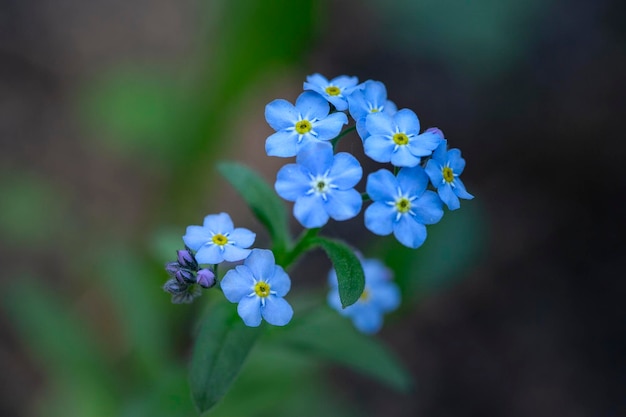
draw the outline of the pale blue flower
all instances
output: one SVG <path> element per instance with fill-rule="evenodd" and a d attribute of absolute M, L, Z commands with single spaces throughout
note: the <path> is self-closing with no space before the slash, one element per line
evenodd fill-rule
<path fill-rule="evenodd" d="M 366 128 L 369 135 L 364 140 L 364 152 L 375 161 L 385 163 L 389 162 L 398 167 L 413 167 L 418 165 L 422 157 L 431 155 L 433 150 L 438 146 L 442 137 L 430 129 L 420 135 L 420 123 L 415 113 L 408 109 L 403 109 L 392 115 L 380 112 L 369 115 L 366 120 Z"/>
<path fill-rule="evenodd" d="M 310 91 L 302 93 L 297 99 L 295 106 L 283 99 L 277 99 L 268 104 L 265 109 L 265 117 L 267 122 L 277 132 L 267 137 L 265 148 L 268 156 L 289 157 L 296 156 L 301 148 L 311 142 L 328 141 L 335 138 L 340 132 L 343 126 L 349 122 L 345 113 L 338 112 L 330 114 L 330 106 L 326 100 L 315 92 Z"/>
<path fill-rule="evenodd" d="M 233 262 L 241 260 L 246 258 L 250 252 L 249 248 L 254 242 L 256 234 L 247 229 L 243 228 L 235 228 L 230 217 L 227 213 L 221 213 L 206 216 L 204 220 L 203 226 L 188 226 L 183 241 L 188 248 L 196 251 L 195 258 L 199 264 L 217 264 L 223 261 Z"/>
<path fill-rule="evenodd" d="M 302 149 L 298 155 L 295 164 L 287 164 L 278 171 L 275 189 L 280 196 L 289 201 L 295 201 L 293 212 L 295 217 L 304 227 L 309 228 L 321 227 L 331 218 L 341 221 L 355 217 L 360 212 L 362 205 L 362 197 L 354 188 L 362 176 L 362 169 L 358 161 L 351 155 L 347 153 L 339 153 L 333 156 L 333 150 L 331 145 L 327 143 L 311 143 Z"/>
<path fill-rule="evenodd" d="M 307 76 L 307 80 L 303 85 L 303 90 L 312 90 L 324 97 L 329 102 L 334 105 L 337 110 L 342 111 L 348 109 L 347 96 L 357 87 L 358 81 L 358 77 L 351 77 L 343 75 L 335 78 L 330 81 L 319 73 Z"/>
<path fill-rule="evenodd" d="M 256 327 L 260 325 L 262 318 L 272 325 L 283 326 L 289 322 L 293 315 L 293 310 L 289 303 L 283 298 L 288 292 L 291 284 L 290 279 L 282 267 L 276 265 L 273 253 L 269 250 L 253 249 L 242 265 L 237 266 L 226 273 L 220 284 L 226 298 L 233 303 L 238 303 L 237 312 L 247 326 Z"/>
<path fill-rule="evenodd" d="M 425 225 L 437 223 L 443 215 L 442 203 L 437 194 L 432 191 L 426 191 L 428 183 L 428 177 L 422 168 L 418 166 L 411 168 L 402 168 L 396 178 L 390 171 L 382 169 L 373 173 L 368 176 L 366 188 L 367 193 L 374 202 L 365 211 L 365 225 L 369 230 L 378 235 L 388 235 L 393 233 L 400 243 L 411 248 L 416 248 L 422 245 L 426 238 L 427 234 Z"/>
<path fill-rule="evenodd" d="M 355 89 L 348 97 L 349 109 L 350 114 L 356 122 L 356 126 L 359 136 L 363 139 L 369 136 L 366 126 L 366 118 L 371 114 L 382 112 L 391 116 L 397 112 L 397 107 L 393 102 L 387 99 L 387 92 L 384 84 L 378 81 L 368 80 L 360 85 L 360 88 Z"/>
<path fill-rule="evenodd" d="M 463 183 L 459 177 L 463 171 L 465 166 L 465 161 L 461 156 L 461 152 L 458 148 L 447 151 L 447 141 L 443 139 L 441 143 L 434 152 L 432 157 L 428 162 L 425 169 L 433 185 L 437 190 L 440 197 L 450 210 L 454 210 L 460 208 L 460 203 L 459 198 L 468 199 L 472 199 L 475 197 L 467 192 Z"/>
<path fill-rule="evenodd" d="M 362 259 L 361 263 L 365 277 L 365 287 L 363 293 L 357 302 L 345 308 L 342 308 L 338 290 L 338 284 L 336 272 L 333 268 L 329 274 L 330 291 L 327 299 L 330 306 L 342 315 L 350 318 L 359 331 L 370 334 L 379 331 L 383 323 L 383 315 L 396 309 L 400 303 L 400 291 L 398 287 L 392 280 L 392 272 L 380 261 L 376 259 Z"/>

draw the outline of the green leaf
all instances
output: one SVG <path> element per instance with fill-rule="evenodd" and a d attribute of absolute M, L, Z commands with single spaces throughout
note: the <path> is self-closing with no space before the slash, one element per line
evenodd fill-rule
<path fill-rule="evenodd" d="M 249 206 L 259 221 L 267 228 L 273 243 L 273 250 L 277 256 L 284 253 L 290 242 L 286 213 L 284 205 L 274 190 L 263 180 L 261 175 L 255 171 L 242 164 L 231 162 L 223 162 L 218 165 L 218 169 L 222 176 L 234 187 Z"/>
<path fill-rule="evenodd" d="M 279 340 L 299 350 L 304 351 L 320 358 L 327 359 L 369 376 L 399 391 L 406 392 L 413 386 L 411 375 L 407 372 L 402 364 L 388 348 L 376 340 L 358 332 L 354 328 L 349 320 L 340 316 L 334 311 L 324 306 L 294 320 L 285 329 L 275 329 L 273 333 L 280 336 Z"/>
<path fill-rule="evenodd" d="M 198 409 L 202 412 L 209 410 L 224 396 L 237 376 L 245 360 L 261 332 L 260 328 L 247 327 L 237 315 L 235 306 L 224 301 L 220 301 L 210 307 L 202 325 L 194 347 L 190 373 L 190 382 L 193 399 Z"/>
<path fill-rule="evenodd" d="M 337 274 L 339 294 L 343 309 L 355 303 L 363 293 L 365 281 L 363 269 L 359 260 L 352 249 L 345 244 L 339 241 L 321 237 L 314 239 L 314 243 L 325 251 L 333 264 L 335 270 Z"/>

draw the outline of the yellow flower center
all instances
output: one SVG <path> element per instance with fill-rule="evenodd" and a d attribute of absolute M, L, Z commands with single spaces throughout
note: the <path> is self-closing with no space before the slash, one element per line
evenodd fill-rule
<path fill-rule="evenodd" d="M 228 238 L 225 236 L 221 234 L 215 234 L 212 238 L 213 243 L 217 245 L 222 246 L 228 243 Z"/>
<path fill-rule="evenodd" d="M 393 139 L 394 143 L 398 145 L 405 145 L 407 144 L 409 140 L 408 136 L 404 133 L 396 133 L 395 135 L 394 133 Z"/>
<path fill-rule="evenodd" d="M 411 207 L 411 203 L 409 199 L 402 197 L 396 201 L 395 206 L 398 212 L 403 213 L 405 213 L 409 211 Z"/>
<path fill-rule="evenodd" d="M 370 111 L 370 113 L 376 113 L 380 111 L 378 108 L 372 108 Z"/>
<path fill-rule="evenodd" d="M 324 192 L 326 189 L 326 184 L 323 180 L 319 180 L 316 184 L 316 186 L 315 187 L 318 192 Z"/>
<path fill-rule="evenodd" d="M 366 289 L 364 289 L 363 292 L 360 297 L 359 300 L 363 302 L 367 302 L 370 298 L 370 294 L 368 290 Z"/>
<path fill-rule="evenodd" d="M 454 175 L 453 170 L 449 167 L 445 166 L 442 171 L 443 177 L 446 182 L 450 183 L 454 181 Z"/>
<path fill-rule="evenodd" d="M 267 282 L 260 281 L 255 284 L 254 289 L 255 292 L 257 296 L 264 298 L 270 295 L 270 286 Z"/>
<path fill-rule="evenodd" d="M 312 128 L 312 127 L 311 123 L 307 120 L 301 120 L 296 123 L 295 127 L 296 131 L 300 134 L 305 134 L 309 132 Z"/>
<path fill-rule="evenodd" d="M 338 87 L 334 86 L 327 86 L 325 90 L 327 94 L 328 94 L 331 96 L 335 96 L 339 95 L 341 91 Z"/>

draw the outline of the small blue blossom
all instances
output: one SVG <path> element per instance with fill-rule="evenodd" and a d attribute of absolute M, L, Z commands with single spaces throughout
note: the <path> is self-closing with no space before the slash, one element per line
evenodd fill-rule
<path fill-rule="evenodd" d="M 278 99 L 271 102 L 266 106 L 265 113 L 266 122 L 277 132 L 267 138 L 265 148 L 268 156 L 287 157 L 295 156 L 303 146 L 311 142 L 327 141 L 335 138 L 340 132 L 343 126 L 348 123 L 347 115 L 340 112 L 329 114 L 330 106 L 326 100 L 317 93 L 309 91 L 303 93 L 297 98 L 295 106 L 283 99 Z"/>
<path fill-rule="evenodd" d="M 421 157 L 430 156 L 432 152 L 439 144 L 441 140 L 441 136 L 429 130 L 419 135 L 420 125 L 418 118 L 414 112 L 408 109 L 403 109 L 392 115 L 381 112 L 369 115 L 366 120 L 366 129 L 369 134 L 364 140 L 364 151 L 369 157 L 378 162 L 389 162 L 398 167 L 414 167 L 420 163 Z"/>
<path fill-rule="evenodd" d="M 396 178 L 390 171 L 382 169 L 369 175 L 367 181 L 366 190 L 369 196 L 374 202 L 365 211 L 365 225 L 369 230 L 378 235 L 388 235 L 393 233 L 399 242 L 410 248 L 416 248 L 422 245 L 426 238 L 427 234 L 425 225 L 437 223 L 443 215 L 442 202 L 434 191 L 426 191 L 428 184 L 428 177 L 420 166 L 409 168 L 402 168 Z"/>
<path fill-rule="evenodd" d="M 336 110 L 343 111 L 348 109 L 348 105 L 347 96 L 357 87 L 358 81 L 358 77 L 351 77 L 343 75 L 330 80 L 317 73 L 306 77 L 307 81 L 303 83 L 303 89 L 315 91 L 335 106 Z"/>
<path fill-rule="evenodd" d="M 280 196 L 289 201 L 295 201 L 293 212 L 295 217 L 304 227 L 309 228 L 321 227 L 331 218 L 341 221 L 355 217 L 360 212 L 362 205 L 362 196 L 353 188 L 362 178 L 362 169 L 358 161 L 351 155 L 347 153 L 339 153 L 333 156 L 333 150 L 331 145 L 327 143 L 311 143 L 302 149 L 298 155 L 295 164 L 287 164 L 278 171 L 275 189 Z"/>
<path fill-rule="evenodd" d="M 391 116 L 397 112 L 397 107 L 393 102 L 387 99 L 387 92 L 384 83 L 377 81 L 369 80 L 361 84 L 360 88 L 355 89 L 348 97 L 349 111 L 356 123 L 357 132 L 362 139 L 368 136 L 366 125 L 366 117 L 371 114 L 383 112 Z"/>
<path fill-rule="evenodd" d="M 345 308 L 342 308 L 338 290 L 338 284 L 336 272 L 333 268 L 329 274 L 330 291 L 327 299 L 330 306 L 342 315 L 350 318 L 359 331 L 370 334 L 379 331 L 383 323 L 383 314 L 394 310 L 400 305 L 400 292 L 398 287 L 392 280 L 392 272 L 380 261 L 376 259 L 363 259 L 361 262 L 365 277 L 365 287 L 363 293 L 357 302 Z"/>
<path fill-rule="evenodd" d="M 459 198 L 468 199 L 473 199 L 474 197 L 466 191 L 465 187 L 459 176 L 463 172 L 465 165 L 465 161 L 461 156 L 461 152 L 458 148 L 447 151 L 447 141 L 443 139 L 441 143 L 434 152 L 432 157 L 428 162 L 425 169 L 433 185 L 436 189 L 441 199 L 451 211 L 460 208 L 460 203 Z"/>
<path fill-rule="evenodd" d="M 195 251 L 195 257 L 198 263 L 203 264 L 217 264 L 223 261 L 233 262 L 241 260 L 246 258 L 250 252 L 249 248 L 254 242 L 256 235 L 248 229 L 242 228 L 235 228 L 230 216 L 226 213 L 205 216 L 203 226 L 191 226 L 187 227 L 186 233 L 183 237 L 183 241 L 187 247 Z"/>
<path fill-rule="evenodd" d="M 272 325 L 283 326 L 289 322 L 293 315 L 293 310 L 289 303 L 283 298 L 290 290 L 291 280 L 282 267 L 275 265 L 275 259 L 272 251 L 260 249 L 253 249 L 242 265 L 228 271 L 220 283 L 221 287 L 226 298 L 233 303 L 238 303 L 237 312 L 247 326 L 256 327 L 260 325 L 262 318 Z"/>

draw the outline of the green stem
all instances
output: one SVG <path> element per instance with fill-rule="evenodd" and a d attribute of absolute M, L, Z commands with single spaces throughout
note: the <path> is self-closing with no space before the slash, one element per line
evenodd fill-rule
<path fill-rule="evenodd" d="M 311 243 L 310 241 L 319 233 L 320 228 L 313 228 L 311 229 L 304 229 L 293 248 L 289 251 L 283 259 L 281 266 L 286 269 L 297 260 L 297 258 L 305 252 L 310 247 Z"/>
<path fill-rule="evenodd" d="M 342 131 L 338 136 L 331 140 L 331 144 L 333 145 L 333 150 L 334 150 L 340 139 L 347 134 L 355 130 L 356 129 L 356 125 L 354 125 Z"/>
<path fill-rule="evenodd" d="M 370 199 L 369 195 L 365 192 L 363 193 L 361 193 L 362 201 L 365 202 L 370 200 Z"/>

